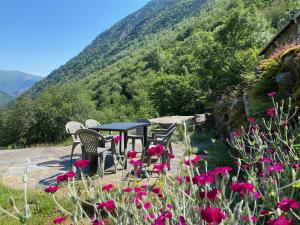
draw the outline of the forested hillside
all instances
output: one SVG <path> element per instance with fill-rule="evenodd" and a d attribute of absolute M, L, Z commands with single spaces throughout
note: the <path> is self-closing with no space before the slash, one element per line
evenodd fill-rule
<path fill-rule="evenodd" d="M 7 94 L 1 91 L 0 92 L 0 107 L 3 107 L 4 106 L 14 99 L 12 96 L 10 96 Z"/>
<path fill-rule="evenodd" d="M 300 6 L 299 1 L 289 0 L 257 0 L 253 1 L 243 0 L 212 0 L 208 1 L 192 0 L 156 0 L 150 2 L 147 6 L 116 24 L 109 30 L 99 35 L 84 51 L 57 70 L 52 72 L 47 78 L 37 84 L 5 111 L 1 112 L 0 129 L 6 132 L 0 133 L 0 146 L 13 144 L 22 145 L 60 141 L 65 138 L 64 125 L 68 120 L 84 121 L 88 117 L 92 117 L 102 122 L 122 120 L 129 120 L 141 117 L 147 118 L 162 115 L 190 115 L 203 112 L 214 112 L 217 102 L 227 93 L 232 94 L 240 84 L 246 83 L 252 85 L 255 80 L 254 70 L 260 60 L 256 55 L 264 45 L 289 18 L 292 13 Z"/>

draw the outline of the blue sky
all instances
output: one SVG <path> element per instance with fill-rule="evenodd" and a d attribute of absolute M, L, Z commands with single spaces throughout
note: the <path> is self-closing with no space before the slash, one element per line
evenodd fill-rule
<path fill-rule="evenodd" d="M 108 28 L 121 19 L 145 5 L 150 0 L 0 0 L 0 69 L 11 70 L 18 70 L 38 75 L 46 76 L 53 70 L 63 64 L 76 55 L 100 33 Z"/>

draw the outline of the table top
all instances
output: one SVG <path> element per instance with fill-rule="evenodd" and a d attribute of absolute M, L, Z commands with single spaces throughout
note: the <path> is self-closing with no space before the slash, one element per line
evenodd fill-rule
<path fill-rule="evenodd" d="M 118 123 L 104 124 L 95 127 L 89 128 L 91 129 L 99 131 L 101 130 L 104 131 L 127 131 L 143 126 L 143 127 L 150 126 L 150 124 L 148 123 L 130 122 L 116 122 Z"/>

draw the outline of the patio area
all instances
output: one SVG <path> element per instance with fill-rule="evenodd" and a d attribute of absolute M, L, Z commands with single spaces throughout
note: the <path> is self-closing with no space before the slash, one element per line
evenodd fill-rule
<path fill-rule="evenodd" d="M 28 168 L 28 184 L 30 189 L 39 188 L 43 188 L 48 185 L 56 183 L 56 177 L 68 171 L 70 164 L 70 160 L 71 146 L 62 147 L 58 146 L 52 147 L 41 147 L 11 150 L 0 150 L 0 182 L 9 187 L 17 189 L 22 189 L 23 187 L 22 176 L 25 169 Z M 175 157 L 171 162 L 171 168 L 170 173 L 174 173 L 180 169 L 180 162 L 184 157 L 184 146 L 180 143 L 173 143 L 173 152 Z M 103 183 L 116 183 L 120 182 L 121 174 L 121 169 L 116 173 L 110 173 L 109 171 L 104 174 Z M 81 151 L 80 146 L 77 146 L 74 152 L 73 161 L 81 158 Z M 133 167 L 129 164 L 126 172 L 128 173 Z M 138 142 L 136 147 L 141 149 L 141 143 Z M 153 164 L 151 164 L 148 168 L 152 170 Z M 132 146 L 129 142 L 127 146 Z"/>

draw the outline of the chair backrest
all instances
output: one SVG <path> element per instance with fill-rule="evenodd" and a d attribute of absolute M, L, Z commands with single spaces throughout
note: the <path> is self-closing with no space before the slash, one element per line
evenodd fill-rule
<path fill-rule="evenodd" d="M 144 130 L 143 127 L 140 127 L 136 128 L 136 135 L 143 135 Z M 142 119 L 138 119 L 134 122 L 142 123 L 146 123 L 150 125 L 151 123 L 149 120 L 141 118 Z"/>
<path fill-rule="evenodd" d="M 99 122 L 93 119 L 89 119 L 87 120 L 86 120 L 85 124 L 87 129 L 88 127 L 88 129 L 92 127 L 97 127 L 95 126 L 101 125 Z"/>
<path fill-rule="evenodd" d="M 71 121 L 67 123 L 65 127 L 66 128 L 66 132 L 70 134 L 71 134 L 72 137 L 74 141 L 77 139 L 76 134 L 75 136 L 76 131 L 80 130 L 81 129 L 85 129 L 85 126 L 78 122 L 74 121 Z"/>
<path fill-rule="evenodd" d="M 161 140 L 164 144 L 164 145 L 168 146 L 171 141 L 172 136 L 174 133 L 176 129 L 176 126 L 172 128 L 168 133 L 164 134 L 155 134 L 154 136 L 155 140 L 156 138 L 160 138 Z"/>
<path fill-rule="evenodd" d="M 81 129 L 77 131 L 76 131 L 75 135 L 78 136 L 81 142 L 82 150 L 87 153 L 94 154 L 92 153 L 97 153 L 97 149 L 99 146 L 99 142 L 101 141 L 105 141 L 105 137 L 102 136 L 102 135 L 95 131 L 86 129 Z"/>

